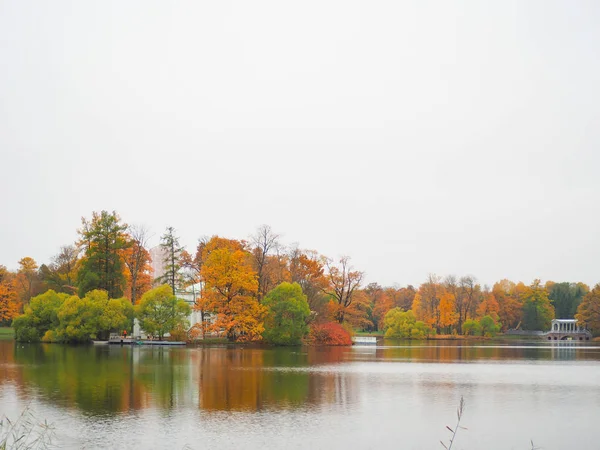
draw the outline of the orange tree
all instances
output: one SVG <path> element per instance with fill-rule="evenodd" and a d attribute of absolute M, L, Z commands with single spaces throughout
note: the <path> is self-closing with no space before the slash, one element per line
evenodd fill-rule
<path fill-rule="evenodd" d="M 266 314 L 266 307 L 260 304 L 256 298 L 258 286 L 257 275 L 252 266 L 250 254 L 240 241 L 226 239 L 215 236 L 205 245 L 201 275 L 205 284 L 203 292 L 203 300 L 207 305 L 207 309 L 216 314 L 216 319 L 212 326 L 213 330 L 225 332 L 229 340 L 248 341 L 259 340 L 264 329 L 263 320 Z"/>

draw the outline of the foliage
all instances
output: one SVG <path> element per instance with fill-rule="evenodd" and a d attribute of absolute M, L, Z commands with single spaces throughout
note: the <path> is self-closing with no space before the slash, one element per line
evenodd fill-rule
<path fill-rule="evenodd" d="M 267 309 L 257 301 L 256 296 L 258 287 L 257 276 L 252 266 L 249 253 L 245 249 L 241 242 L 222 238 L 215 236 L 205 245 L 201 274 L 205 284 L 203 294 L 203 301 L 209 311 L 213 311 L 217 316 L 212 328 L 215 332 L 225 332 L 229 340 L 250 341 L 259 340 L 264 330 L 263 320 Z"/>
<path fill-rule="evenodd" d="M 523 329 L 528 330 L 550 330 L 551 321 L 554 317 L 554 309 L 549 300 L 547 291 L 541 285 L 537 279 L 526 291 L 523 297 Z"/>
<path fill-rule="evenodd" d="M 166 231 L 161 237 L 161 241 L 160 246 L 163 251 L 164 258 L 163 260 L 165 273 L 156 279 L 156 283 L 167 284 L 171 287 L 173 296 L 175 294 L 177 289 L 181 284 L 180 275 L 180 271 L 182 267 L 181 260 L 181 255 L 184 249 L 180 244 L 178 236 L 176 236 L 174 227 L 167 227 Z"/>
<path fill-rule="evenodd" d="M 577 308 L 585 295 L 589 292 L 589 288 L 584 283 L 573 283 L 563 282 L 561 283 L 547 283 L 549 298 L 554 308 L 555 308 L 556 318 L 561 319 L 572 319 L 577 311 Z"/>
<path fill-rule="evenodd" d="M 462 332 L 463 334 L 468 336 L 469 335 L 476 336 L 481 335 L 481 326 L 479 322 L 473 319 L 468 319 L 463 323 L 462 328 Z"/>
<path fill-rule="evenodd" d="M 41 423 L 27 407 L 16 420 L 12 421 L 6 416 L 0 418 L 0 450 L 40 450 L 50 448 L 54 435 L 54 428 L 45 421 Z"/>
<path fill-rule="evenodd" d="M 148 251 L 145 247 L 147 239 L 147 232 L 145 228 L 141 227 L 130 227 L 127 237 L 127 246 L 123 250 L 121 255 L 124 263 L 126 283 L 125 295 L 131 302 L 135 306 L 140 296 L 152 288 L 152 276 L 151 257 Z"/>
<path fill-rule="evenodd" d="M 581 325 L 591 331 L 596 336 L 600 335 L 600 284 L 597 284 L 591 291 L 587 293 L 578 307 L 575 317 Z"/>
<path fill-rule="evenodd" d="M 69 296 L 63 293 L 57 293 L 50 289 L 49 291 L 32 298 L 29 305 L 25 309 L 24 314 L 19 316 L 14 319 L 13 324 L 16 340 L 22 342 L 35 342 L 39 341 L 46 331 L 56 329 L 59 324 L 58 312 L 63 303 Z"/>
<path fill-rule="evenodd" d="M 268 312 L 264 322 L 265 330 L 262 335 L 266 342 L 277 345 L 299 345 L 302 339 L 308 332 L 307 320 L 310 315 L 310 311 L 306 297 L 302 292 L 300 285 L 296 283 L 290 283 L 284 282 L 272 290 L 264 297 L 263 304 L 268 308 Z"/>
<path fill-rule="evenodd" d="M 80 235 L 80 244 L 85 250 L 77 276 L 79 297 L 83 297 L 88 292 L 95 289 L 106 290 L 111 298 L 122 297 L 125 284 L 125 279 L 121 254 L 127 243 L 125 232 L 127 225 L 121 223 L 120 217 L 114 212 L 103 211 L 100 213 L 94 212 L 90 221 L 82 217 L 82 227 L 77 231 Z"/>
<path fill-rule="evenodd" d="M 487 315 L 479 319 L 479 325 L 481 332 L 484 336 L 490 337 L 494 337 L 499 331 L 501 327 L 491 316 Z"/>
<path fill-rule="evenodd" d="M 79 262 L 79 249 L 73 245 L 61 246 L 60 252 L 52 258 L 50 264 L 43 264 L 40 268 L 40 273 L 42 280 L 49 289 L 53 289 L 57 292 L 62 292 L 72 294 L 77 292 L 76 281 Z"/>
<path fill-rule="evenodd" d="M 0 280 L 0 325 L 9 323 L 19 314 L 20 304 L 14 282 L 14 280 L 7 279 L 5 280 Z"/>
<path fill-rule="evenodd" d="M 133 319 L 133 307 L 127 299 L 109 299 L 106 291 L 95 290 L 87 293 L 85 297 L 81 299 L 76 296 L 69 297 L 61 306 L 58 313 L 59 325 L 56 329 L 55 339 L 61 342 L 87 342 L 93 339 L 108 339 L 110 332 L 126 329 Z"/>
<path fill-rule="evenodd" d="M 327 268 L 327 278 L 330 285 L 326 288 L 326 292 L 333 301 L 334 307 L 330 308 L 332 315 L 332 319 L 340 323 L 343 323 L 349 310 L 355 299 L 355 295 L 361 284 L 364 276 L 363 272 L 353 270 L 349 257 L 341 257 L 337 265 L 330 259 L 325 259 L 325 265 Z M 360 311 L 355 309 L 351 313 L 355 314 Z"/>
<path fill-rule="evenodd" d="M 179 299 L 173 294 L 170 286 L 165 284 L 146 292 L 142 297 L 139 304 L 135 308 L 136 316 L 140 322 L 141 328 L 149 334 L 156 335 L 162 340 L 165 334 L 179 327 L 187 326 L 187 318 L 192 310 L 185 301 Z"/>
<path fill-rule="evenodd" d="M 400 308 L 393 308 L 388 312 L 384 318 L 383 324 L 386 338 L 409 339 L 425 339 L 432 335 L 436 333 L 427 325 L 421 321 L 417 321 L 413 312 L 414 311 L 404 311 Z"/>
<path fill-rule="evenodd" d="M 314 323 L 310 325 L 309 334 L 307 339 L 307 343 L 314 345 L 343 346 L 352 345 L 352 341 L 351 334 L 340 324 L 336 322 L 321 323 L 323 324 Z"/>
<path fill-rule="evenodd" d="M 36 342 L 40 340 L 47 342 L 85 342 L 95 338 L 107 338 L 110 331 L 124 329 L 131 320 L 133 313 L 133 308 L 126 299 L 109 299 L 106 291 L 95 290 L 88 293 L 83 299 L 50 290 L 32 299 L 24 314 L 16 318 L 13 322 L 16 340 L 23 342 Z"/>

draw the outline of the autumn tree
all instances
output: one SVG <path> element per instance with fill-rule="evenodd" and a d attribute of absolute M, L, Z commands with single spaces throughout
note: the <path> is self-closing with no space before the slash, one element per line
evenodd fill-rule
<path fill-rule="evenodd" d="M 432 327 L 439 333 L 441 326 L 440 308 L 439 307 L 442 294 L 446 292 L 441 283 L 441 278 L 434 274 L 430 274 L 426 282 L 421 285 L 414 299 L 412 309 L 417 320 L 420 320 Z"/>
<path fill-rule="evenodd" d="M 217 317 L 212 329 L 216 331 L 223 330 L 230 341 L 239 340 L 246 341 L 259 340 L 264 329 L 263 320 L 267 309 L 257 301 L 256 296 L 258 286 L 257 275 L 252 266 L 252 256 L 239 241 L 226 239 L 215 236 L 205 245 L 201 274 L 205 284 L 203 295 L 210 310 L 216 313 Z"/>
<path fill-rule="evenodd" d="M 528 330 L 538 330 L 542 331 L 550 329 L 551 321 L 555 317 L 554 309 L 549 300 L 547 290 L 541 285 L 539 280 L 535 280 L 533 284 L 527 289 L 523 299 L 523 329 Z"/>
<path fill-rule="evenodd" d="M 422 321 L 417 321 L 413 311 L 404 311 L 400 308 L 393 308 L 384 316 L 383 326 L 386 338 L 407 339 L 425 339 L 436 333 L 426 324 Z"/>
<path fill-rule="evenodd" d="M 387 296 L 392 300 L 393 306 L 401 309 L 407 311 L 412 309 L 414 299 L 417 292 L 415 288 L 411 284 L 406 287 L 399 287 L 395 286 L 386 288 L 385 291 Z"/>
<path fill-rule="evenodd" d="M 522 320 L 522 313 L 523 301 L 520 295 L 521 289 L 517 289 L 516 284 L 508 280 L 504 279 L 494 284 L 492 291 L 494 297 L 498 304 L 498 312 L 499 320 L 502 324 L 504 330 L 513 329 L 517 328 L 520 324 Z M 524 284 L 522 289 L 525 289 Z"/>
<path fill-rule="evenodd" d="M 48 288 L 58 292 L 73 293 L 77 292 L 77 288 L 76 283 L 80 249 L 73 245 L 66 245 L 61 247 L 59 253 L 52 257 L 50 264 L 47 265 L 43 264 L 40 268 L 41 280 L 46 284 Z"/>
<path fill-rule="evenodd" d="M 20 304 L 15 283 L 14 275 L 9 272 L 4 266 L 0 266 L 0 325 L 5 325 L 10 324 L 10 321 L 19 314 Z"/>
<path fill-rule="evenodd" d="M 594 288 L 585 295 L 582 301 L 579 305 L 575 317 L 579 321 L 579 325 L 591 331 L 596 336 L 600 335 L 600 284 L 597 284 Z"/>
<path fill-rule="evenodd" d="M 90 221 L 82 217 L 82 226 L 78 231 L 80 238 L 79 245 L 85 250 L 77 276 L 79 297 L 83 297 L 88 292 L 95 289 L 106 290 L 110 298 L 120 298 L 123 294 L 126 280 L 125 279 L 122 256 L 122 252 L 128 245 L 125 233 L 127 225 L 122 223 L 116 212 L 101 211 L 100 213 L 94 212 Z"/>
<path fill-rule="evenodd" d="M 25 257 L 18 261 L 19 267 L 17 274 L 16 281 L 19 287 L 20 295 L 20 299 L 24 304 L 28 304 L 33 295 L 37 293 L 35 291 L 39 284 L 38 265 L 34 259 L 30 257 Z"/>
<path fill-rule="evenodd" d="M 299 284 L 307 298 L 310 309 L 319 316 L 323 317 L 325 310 L 325 306 L 327 302 L 327 296 L 324 292 L 328 286 L 328 282 L 325 273 L 323 261 L 316 251 L 300 250 L 296 245 L 288 251 L 289 269 L 291 282 Z"/>
<path fill-rule="evenodd" d="M 174 227 L 167 227 L 166 231 L 161 237 L 160 247 L 162 248 L 164 256 L 163 263 L 164 263 L 165 273 L 156 279 L 157 282 L 167 284 L 171 286 L 172 292 L 175 296 L 177 289 L 181 283 L 180 277 L 181 263 L 180 257 L 184 249 L 179 242 L 179 238 L 176 236 Z"/>
<path fill-rule="evenodd" d="M 310 311 L 306 297 L 302 292 L 300 285 L 296 283 L 289 283 L 285 282 L 272 289 L 263 299 L 263 303 L 268 309 L 264 324 L 265 329 L 263 333 L 263 338 L 268 342 L 277 345 L 299 345 L 302 339 L 308 332 L 307 320 L 310 314 Z"/>
<path fill-rule="evenodd" d="M 130 300 L 132 305 L 136 304 L 139 297 L 152 287 L 152 277 L 151 256 L 147 249 L 149 234 L 148 230 L 142 226 L 130 226 L 126 236 L 127 244 L 122 253 L 125 270 L 126 284 L 126 295 Z"/>
<path fill-rule="evenodd" d="M 363 291 L 367 297 L 369 302 L 369 315 L 368 317 L 372 324 L 372 329 L 377 330 L 383 325 L 383 319 L 388 311 L 394 307 L 393 300 L 388 295 L 388 290 L 383 288 L 377 283 L 369 283 Z"/>
<path fill-rule="evenodd" d="M 454 294 L 447 291 L 443 291 L 440 297 L 439 310 L 439 322 L 440 328 L 446 329 L 446 332 L 451 332 L 453 327 L 453 326 L 457 325 L 459 315 L 456 311 L 456 300 Z"/>
<path fill-rule="evenodd" d="M 332 318 L 341 324 L 345 321 L 346 314 L 354 302 L 356 292 L 360 287 L 364 276 L 363 272 L 353 270 L 353 268 L 350 264 L 350 258 L 345 256 L 341 257 L 337 265 L 330 259 L 326 259 L 324 263 L 327 269 L 327 278 L 330 285 L 323 290 L 331 297 L 330 303 L 332 307 Z"/>
<path fill-rule="evenodd" d="M 279 235 L 274 233 L 269 225 L 262 225 L 257 230 L 250 240 L 252 247 L 253 262 L 254 268 L 257 274 L 257 281 L 258 285 L 257 292 L 257 297 L 260 302 L 272 286 L 271 271 L 269 265 L 269 257 L 274 250 L 278 247 L 278 243 Z"/>
<path fill-rule="evenodd" d="M 476 316 L 476 312 L 481 296 L 481 291 L 480 287 L 477 283 L 475 277 L 469 275 L 458 279 L 454 276 L 449 276 L 445 279 L 444 284 L 445 290 L 452 294 L 455 300 L 455 310 L 457 314 L 457 328 L 462 330 L 462 325 L 467 318 L 471 318 Z"/>

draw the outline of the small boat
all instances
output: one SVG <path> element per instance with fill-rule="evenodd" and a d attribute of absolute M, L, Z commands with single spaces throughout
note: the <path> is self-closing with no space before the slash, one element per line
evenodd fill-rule
<path fill-rule="evenodd" d="M 94 340 L 92 341 L 93 345 L 108 345 L 109 341 L 107 340 Z"/>

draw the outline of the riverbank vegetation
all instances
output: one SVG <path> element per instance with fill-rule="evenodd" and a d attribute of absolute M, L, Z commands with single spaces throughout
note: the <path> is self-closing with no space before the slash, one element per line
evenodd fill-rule
<path fill-rule="evenodd" d="M 365 274 L 353 267 L 349 257 L 334 259 L 294 246 L 285 246 L 269 226 L 262 226 L 245 241 L 216 236 L 200 238 L 195 249 L 191 252 L 181 246 L 175 229 L 168 226 L 157 248 L 148 249 L 148 229 L 125 224 L 116 212 L 100 211 L 82 219 L 78 241 L 63 246 L 49 262 L 40 265 L 31 257 L 22 257 L 15 272 L 0 265 L 0 327 L 14 323 L 18 340 L 52 340 L 78 342 L 105 336 L 112 331 L 131 330 L 132 319 L 136 313 L 147 332 L 161 336 L 170 333 L 189 339 L 225 336 L 231 342 L 263 341 L 280 345 L 325 341 L 344 342 L 343 332 L 364 332 L 403 338 L 422 339 L 440 335 L 490 336 L 510 329 L 547 330 L 553 318 L 578 318 L 582 325 L 600 334 L 600 287 L 590 288 L 583 283 L 534 280 L 531 284 L 501 280 L 490 287 L 481 285 L 474 276 L 430 276 L 419 286 L 382 286 L 374 282 L 365 284 Z M 176 311 L 175 316 L 165 319 L 150 300 L 143 300 L 153 287 L 160 288 L 163 302 L 169 289 L 170 304 L 162 311 Z M 173 300 L 182 296 L 201 319 L 189 330 L 182 319 L 190 310 Z M 152 254 L 159 264 L 161 273 L 152 273 Z M 153 310 L 153 319 L 144 315 Z"/>

